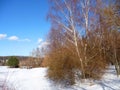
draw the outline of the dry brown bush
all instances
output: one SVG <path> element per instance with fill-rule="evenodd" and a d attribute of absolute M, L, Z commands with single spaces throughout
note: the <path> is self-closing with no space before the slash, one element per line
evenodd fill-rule
<path fill-rule="evenodd" d="M 57 82 L 62 81 L 66 83 L 66 84 L 70 84 L 70 85 L 75 83 L 75 80 L 76 76 L 81 80 L 83 77 L 84 79 L 82 72 L 81 74 L 79 73 L 78 75 L 77 70 L 78 72 L 80 71 L 81 73 L 81 62 L 80 62 L 76 52 L 74 46 L 68 42 L 67 41 L 63 43 L 63 42 L 65 39 L 58 42 L 57 38 L 62 38 L 58 36 L 57 37 L 56 39 L 52 38 L 52 43 L 50 45 L 49 50 L 50 50 L 47 57 L 46 58 L 46 63 L 49 68 L 48 69 L 48 77 L 53 80 Z M 100 38 L 98 37 L 96 37 L 95 32 L 94 32 L 90 34 L 89 39 L 89 40 L 85 38 L 79 39 L 78 43 L 80 51 L 80 54 L 83 61 L 84 66 L 84 70 L 85 76 L 86 78 L 99 79 L 102 77 L 104 71 L 107 64 L 106 59 L 104 57 L 103 51 L 101 51 L 101 47 Z M 51 33 L 51 37 L 53 37 L 55 35 L 55 31 L 54 33 Z M 87 44 L 86 49 L 86 53 L 85 50 L 85 45 Z M 50 37 L 49 39 L 51 39 Z M 57 43 L 56 41 L 57 39 Z M 55 48 L 54 46 L 55 44 Z M 56 46 L 57 44 L 57 48 Z M 58 35 L 58 32 L 57 33 Z"/>
<path fill-rule="evenodd" d="M 88 36 L 89 40 L 85 38 L 82 39 L 82 41 L 79 41 L 83 43 L 83 46 L 81 44 L 80 42 L 79 44 L 79 48 L 82 49 L 83 49 L 81 53 L 81 56 L 83 60 L 84 66 L 85 77 L 88 78 L 95 79 L 93 80 L 98 79 L 100 79 L 101 78 L 103 74 L 105 69 L 106 69 L 106 67 L 108 64 L 107 59 L 106 61 L 106 57 L 105 59 L 104 56 L 103 52 L 101 48 L 101 43 L 99 37 L 98 38 L 96 34 L 95 36 L 95 32 L 91 32 L 89 38 Z M 84 48 L 82 47 L 85 46 L 85 44 L 87 44 L 86 48 L 86 52 L 84 55 L 83 51 L 84 53 Z M 81 74 L 81 78 L 83 78 L 83 74 Z M 78 69 L 81 70 L 81 69 L 82 68 Z"/>
<path fill-rule="evenodd" d="M 53 80 L 57 82 L 61 82 L 61 81 L 65 83 L 63 84 L 70 84 L 70 85 L 75 83 L 75 79 L 74 70 L 76 68 L 76 64 L 80 63 L 77 61 L 75 56 L 65 48 L 62 48 L 58 50 L 51 53 L 50 52 L 50 56 L 48 62 L 49 69 L 48 70 L 48 77 Z"/>

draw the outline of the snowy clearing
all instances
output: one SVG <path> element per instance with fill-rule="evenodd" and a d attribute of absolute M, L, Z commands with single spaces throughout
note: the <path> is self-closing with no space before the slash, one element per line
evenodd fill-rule
<path fill-rule="evenodd" d="M 62 85 L 58 85 L 51 83 L 53 82 L 49 80 L 46 76 L 46 74 L 47 68 L 42 68 L 26 69 L 21 69 L 9 68 L 1 66 L 0 67 L 0 86 L 1 86 L 6 82 L 8 87 L 11 88 L 15 89 L 16 90 L 120 90 L 120 77 L 117 77 L 115 71 L 114 66 L 112 66 L 108 69 L 104 75 L 102 80 L 98 81 L 89 82 L 89 80 L 87 83 L 87 79 L 85 83 L 81 83 L 79 82 L 76 84 L 70 87 L 63 87 Z M 2 90 L 1 88 L 0 90 Z"/>

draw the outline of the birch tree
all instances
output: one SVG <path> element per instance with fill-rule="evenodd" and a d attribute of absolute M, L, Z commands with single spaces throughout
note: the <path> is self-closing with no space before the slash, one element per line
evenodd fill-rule
<path fill-rule="evenodd" d="M 95 15 L 97 16 L 92 16 L 94 12 L 95 14 L 96 12 L 94 10 L 96 10 L 95 7 L 95 2 L 100 1 L 102 0 L 49 0 L 50 2 L 50 9 L 48 14 L 48 18 L 51 22 L 52 24 L 52 28 L 53 28 L 57 30 L 61 30 L 62 34 L 62 40 L 63 38 L 65 43 L 61 43 L 66 45 L 64 46 L 76 54 L 78 58 L 80 63 L 80 67 L 83 79 L 87 78 L 86 77 L 86 73 L 87 74 L 91 73 L 90 72 L 89 68 L 91 64 L 92 66 L 92 70 L 95 71 L 97 70 L 93 67 L 97 65 L 99 66 L 99 64 L 94 65 L 97 59 L 98 56 L 100 59 L 99 61 L 101 61 L 102 55 L 101 48 L 99 49 L 100 45 L 101 46 L 102 41 L 100 38 L 102 37 L 97 35 L 99 33 L 95 33 L 94 35 L 93 31 L 98 29 L 98 22 L 96 18 L 99 16 Z M 72 51 L 71 47 L 68 46 L 72 45 L 73 46 L 75 50 Z M 93 17 L 95 20 L 94 22 L 92 19 Z M 100 51 L 101 53 L 101 59 L 100 57 Z M 94 9 L 93 11 L 92 9 L 93 7 Z M 92 26 L 93 24 L 94 28 Z M 88 71 L 89 73 L 87 73 Z M 99 72 L 99 69 L 98 70 Z"/>
<path fill-rule="evenodd" d="M 59 26 L 63 28 L 62 29 L 66 32 L 69 37 L 71 37 L 71 39 L 70 39 L 66 37 L 67 40 L 74 45 L 78 56 L 79 60 L 81 63 L 81 70 L 84 78 L 85 78 L 84 67 L 83 61 L 81 55 L 80 56 L 80 51 L 78 45 L 78 38 L 77 34 L 78 30 L 76 29 L 80 28 L 80 24 L 79 26 L 76 20 L 79 18 L 79 19 L 82 17 L 78 16 L 81 13 L 78 11 L 82 11 L 80 9 L 80 1 L 78 0 L 70 0 L 72 1 L 66 0 L 52 0 L 52 5 L 50 10 L 49 17 L 51 18 L 52 22 L 53 22 Z M 86 21 L 88 17 L 87 16 L 85 12 Z M 87 24 L 88 24 L 87 20 L 86 23 Z"/>
<path fill-rule="evenodd" d="M 85 78 L 85 66 L 87 66 L 87 62 L 96 55 L 93 55 L 89 57 L 87 57 L 87 47 L 88 47 L 87 43 L 83 42 L 82 37 L 85 37 L 86 38 L 86 42 L 87 42 L 89 31 L 90 23 L 89 25 L 90 20 L 89 22 L 90 15 L 89 17 L 90 11 L 90 0 L 80 0 L 82 1 L 78 0 L 51 0 L 52 5 L 51 3 L 50 11 L 48 17 L 49 17 L 51 21 L 53 26 L 52 27 L 56 28 L 61 27 L 61 30 L 65 30 L 63 31 L 67 34 L 65 38 L 69 43 L 73 44 L 76 50 L 76 52 L 80 62 L 81 62 L 81 69 L 83 76 L 84 80 Z M 82 31 L 85 34 L 81 34 Z M 80 47 L 79 43 L 80 45 L 81 43 L 81 49 Z M 95 46 L 91 47 L 92 48 Z"/>

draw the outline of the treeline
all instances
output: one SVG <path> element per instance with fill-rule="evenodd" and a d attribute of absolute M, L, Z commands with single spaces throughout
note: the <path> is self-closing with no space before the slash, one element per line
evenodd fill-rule
<path fill-rule="evenodd" d="M 27 68 L 31 67 L 35 68 L 33 67 L 41 67 L 45 66 L 42 64 L 44 59 L 43 54 L 44 51 L 42 50 L 44 49 L 39 48 L 33 49 L 32 52 L 31 51 L 29 56 L 0 56 L 0 65 L 3 66 L 7 65 L 10 66 L 10 64 L 12 68 L 12 64 L 14 68 L 15 67 L 22 67 L 20 68 L 26 67 L 24 68 L 29 67 Z M 17 59 L 19 62 L 20 63 L 16 66 L 14 66 L 14 63 L 16 65 L 15 61 L 16 63 L 16 61 L 13 60 Z"/>
<path fill-rule="evenodd" d="M 115 66 L 117 75 L 120 75 L 120 0 L 49 0 L 50 2 L 49 4 L 50 8 L 48 14 L 48 19 L 51 23 L 52 26 L 48 37 L 49 45 L 47 49 L 48 51 L 46 55 L 47 63 L 49 67 L 48 72 L 48 77 L 53 80 L 57 82 L 63 82 L 70 85 L 74 84 L 76 79 L 83 80 L 89 78 L 96 79 L 100 79 L 102 76 L 106 67 L 110 65 L 110 64 L 114 64 Z"/>

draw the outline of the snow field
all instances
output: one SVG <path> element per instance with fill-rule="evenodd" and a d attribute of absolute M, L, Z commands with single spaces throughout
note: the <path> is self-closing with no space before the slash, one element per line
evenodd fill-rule
<path fill-rule="evenodd" d="M 109 67 L 108 70 L 104 71 L 107 73 L 104 74 L 102 79 L 98 81 L 92 81 L 86 80 L 84 83 L 78 82 L 74 85 L 70 87 L 63 87 L 62 85 L 54 84 L 48 79 L 46 75 L 47 69 L 48 68 L 39 68 L 27 69 L 23 69 L 9 68 L 1 66 L 0 67 L 0 81 L 5 81 L 6 79 L 7 86 L 16 90 L 120 90 L 120 77 L 117 77 L 115 71 L 114 66 Z M 2 84 L 1 82 L 0 84 Z"/>

